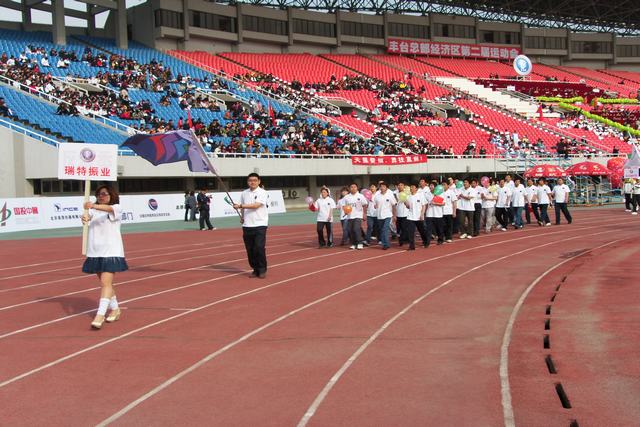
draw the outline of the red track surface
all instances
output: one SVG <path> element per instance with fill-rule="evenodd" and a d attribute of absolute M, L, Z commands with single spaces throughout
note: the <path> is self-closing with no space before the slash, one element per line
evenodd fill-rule
<path fill-rule="evenodd" d="M 315 250 L 313 226 L 273 227 L 268 236 L 269 273 L 266 280 L 249 279 L 238 230 L 125 235 L 125 246 L 131 270 L 118 276 L 118 295 L 125 310 L 121 320 L 94 332 L 88 328 L 97 300 L 96 279 L 79 273 L 81 259 L 73 255 L 78 239 L 3 242 L 0 254 L 0 425 L 6 425 L 190 425 L 514 425 L 568 425 L 574 419 L 581 425 L 635 425 L 640 417 L 640 333 L 638 240 L 640 228 L 637 218 L 616 210 L 576 211 L 574 225 L 512 231 L 408 253 L 400 250 Z M 555 386 L 561 384 L 571 408 L 563 408 Z M 556 373 L 550 374 L 544 359 L 550 354 Z M 549 335 L 549 349 L 543 346 L 544 335 Z"/>

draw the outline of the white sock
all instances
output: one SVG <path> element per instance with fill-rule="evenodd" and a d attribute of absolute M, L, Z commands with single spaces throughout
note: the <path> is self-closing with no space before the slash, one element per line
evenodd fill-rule
<path fill-rule="evenodd" d="M 101 298 L 99 302 L 99 307 L 97 313 L 97 315 L 101 315 L 102 316 L 106 315 L 106 312 L 108 307 L 110 303 L 110 299 L 108 298 Z"/>
<path fill-rule="evenodd" d="M 109 307 L 110 310 L 117 310 L 119 307 L 118 302 L 115 295 L 111 297 Z"/>

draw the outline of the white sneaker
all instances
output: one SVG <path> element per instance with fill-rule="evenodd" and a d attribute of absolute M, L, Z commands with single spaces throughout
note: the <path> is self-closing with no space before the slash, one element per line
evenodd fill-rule
<path fill-rule="evenodd" d="M 546 227 L 553 225 L 550 223 L 546 223 L 545 226 L 548 226 Z"/>
<path fill-rule="evenodd" d="M 378 242 L 378 246 L 379 244 L 380 246 L 384 244 L 382 242 Z"/>
<path fill-rule="evenodd" d="M 465 239 L 467 236 L 467 234 L 462 234 L 460 237 L 460 239 Z"/>
<path fill-rule="evenodd" d="M 625 212 L 631 212 L 631 210 L 629 209 L 625 209 Z"/>
<path fill-rule="evenodd" d="M 471 235 L 467 235 L 466 237 L 467 239 L 471 239 L 474 237 Z"/>
<path fill-rule="evenodd" d="M 638 212 L 633 212 L 630 214 L 634 215 L 638 215 Z"/>
<path fill-rule="evenodd" d="M 355 245 L 351 245 L 350 248 L 350 249 L 354 250 L 352 249 L 356 249 L 356 246 Z"/>
<path fill-rule="evenodd" d="M 450 239 L 447 239 L 446 242 L 447 243 L 451 243 L 454 242 Z"/>
<path fill-rule="evenodd" d="M 507 231 L 507 229 L 503 227 L 502 229 L 501 227 L 501 231 Z"/>
<path fill-rule="evenodd" d="M 357 250 L 361 250 L 363 249 L 363 245 L 362 244 L 358 244 L 356 248 Z"/>

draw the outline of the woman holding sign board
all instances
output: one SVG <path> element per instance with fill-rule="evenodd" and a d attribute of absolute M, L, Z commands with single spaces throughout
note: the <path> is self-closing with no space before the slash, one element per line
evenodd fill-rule
<path fill-rule="evenodd" d="M 121 219 L 121 212 L 118 193 L 113 189 L 104 185 L 98 187 L 95 193 L 96 202 L 86 202 L 83 207 L 88 210 L 88 214 L 83 215 L 82 220 L 83 224 L 88 224 L 89 228 L 87 252 L 87 257 L 82 268 L 83 273 L 96 274 L 101 283 L 101 292 L 97 314 L 91 324 L 93 329 L 100 329 L 105 321 L 110 322 L 117 321 L 120 317 L 121 313 L 113 287 L 113 282 L 115 273 L 129 270 L 124 255 L 123 243 L 120 231 Z M 105 317 L 108 309 L 110 309 L 109 317 Z"/>

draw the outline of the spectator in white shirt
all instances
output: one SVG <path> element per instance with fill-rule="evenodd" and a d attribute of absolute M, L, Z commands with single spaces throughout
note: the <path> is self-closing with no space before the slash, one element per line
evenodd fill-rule
<path fill-rule="evenodd" d="M 497 198 L 495 208 L 495 212 L 496 218 L 501 227 L 501 231 L 506 231 L 509 223 L 509 219 L 508 212 L 510 209 L 511 197 L 512 193 L 510 189 L 506 184 L 505 180 L 500 180 L 499 185 L 497 192 Z"/>
<path fill-rule="evenodd" d="M 447 243 L 452 243 L 453 229 L 454 223 L 456 216 L 457 199 L 456 192 L 450 187 L 448 182 L 443 182 L 443 187 L 444 191 L 442 195 L 445 202 L 443 209 L 443 223 L 445 239 Z"/>
<path fill-rule="evenodd" d="M 384 181 L 379 183 L 380 190 L 375 197 L 373 201 L 375 208 L 377 221 L 379 225 L 379 236 L 383 251 L 389 249 L 390 245 L 390 224 L 393 218 L 395 218 L 395 207 L 397 203 L 395 196 L 388 188 L 387 184 Z"/>
<path fill-rule="evenodd" d="M 43 56 L 41 59 L 41 66 L 44 67 L 49 67 L 50 65 L 49 60 L 47 56 Z"/>
<path fill-rule="evenodd" d="M 516 178 L 514 181 L 514 187 L 512 191 L 512 205 L 514 217 L 514 225 L 516 229 L 523 229 L 522 214 L 525 206 L 526 190 L 524 186 L 521 183 L 520 179 Z"/>
<path fill-rule="evenodd" d="M 525 216 L 527 224 L 531 224 L 531 217 L 530 213 L 533 212 L 536 221 L 540 221 L 539 217 L 538 206 L 536 202 L 534 202 L 534 196 L 536 192 L 536 187 L 532 179 L 527 179 L 527 185 L 525 189 L 525 199 L 526 203 Z"/>
<path fill-rule="evenodd" d="M 539 215 L 540 220 L 538 222 L 540 226 L 551 226 L 550 220 L 548 216 L 548 209 L 550 202 L 551 191 L 543 177 L 538 180 L 538 185 L 536 188 L 536 192 L 534 196 L 538 206 L 540 212 Z"/>
<path fill-rule="evenodd" d="M 486 233 L 490 233 L 495 223 L 495 209 L 497 197 L 497 192 L 495 186 L 495 181 L 492 179 L 489 180 L 481 190 L 482 204 L 482 224 Z"/>
<path fill-rule="evenodd" d="M 475 192 L 471 188 L 469 180 L 465 179 L 463 183 L 463 188 L 458 197 L 459 200 L 457 208 L 460 215 L 460 219 L 461 239 L 468 238 L 466 239 L 471 239 L 474 234 L 474 224 L 473 217 L 475 210 L 475 208 L 473 200 Z"/>
<path fill-rule="evenodd" d="M 59 58 L 57 62 L 57 68 L 67 68 L 65 61 L 63 59 Z"/>
<path fill-rule="evenodd" d="M 427 205 L 424 192 L 418 192 L 418 188 L 415 184 L 411 184 L 410 189 L 411 194 L 405 204 L 408 209 L 407 216 L 408 231 L 407 232 L 409 246 L 407 250 L 415 250 L 415 232 L 417 227 L 424 245 L 426 248 L 427 240 L 424 217 Z"/>
<path fill-rule="evenodd" d="M 333 234 L 332 229 L 333 215 L 333 211 L 336 207 L 335 201 L 330 197 L 328 188 L 322 186 L 321 193 L 321 197 L 314 202 L 314 205 L 317 211 L 317 226 L 318 242 L 320 248 L 333 246 Z M 327 239 L 324 238 L 324 230 L 326 229 Z"/>
<path fill-rule="evenodd" d="M 369 202 L 363 195 L 358 192 L 358 186 L 355 182 L 350 185 L 350 193 L 344 198 L 346 199 L 345 203 L 351 207 L 351 211 L 349 214 L 349 232 L 351 240 L 351 244 L 350 249 L 355 249 L 359 250 L 363 249 L 362 222 L 365 215 L 365 209 L 368 206 Z"/>
<path fill-rule="evenodd" d="M 569 187 L 565 184 L 563 179 L 559 178 L 556 185 L 554 187 L 552 193 L 554 198 L 555 216 L 555 224 L 560 226 L 560 212 L 562 212 L 569 225 L 572 223 L 572 217 L 567 207 L 569 199 L 569 195 L 570 191 Z"/>

